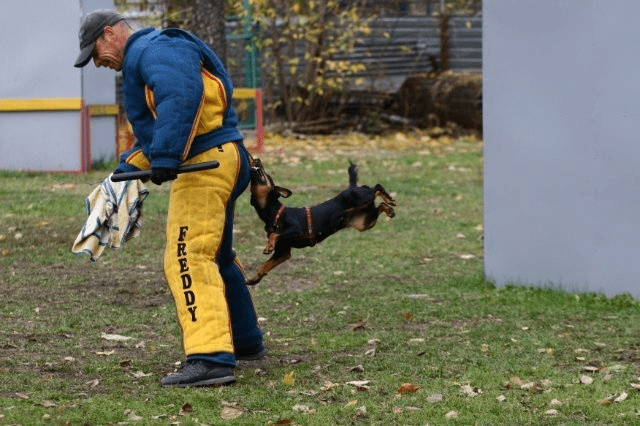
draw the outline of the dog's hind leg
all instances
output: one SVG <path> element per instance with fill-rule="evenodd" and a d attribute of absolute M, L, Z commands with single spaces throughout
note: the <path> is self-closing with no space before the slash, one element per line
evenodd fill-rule
<path fill-rule="evenodd" d="M 385 212 L 391 219 L 395 216 L 395 212 L 393 208 L 388 204 L 383 202 L 377 208 L 379 213 Z"/>
<path fill-rule="evenodd" d="M 391 206 L 395 206 L 396 202 L 394 198 L 389 195 L 381 184 L 376 184 L 373 189 L 375 192 L 375 196 L 379 196 L 383 199 L 385 203 Z"/>

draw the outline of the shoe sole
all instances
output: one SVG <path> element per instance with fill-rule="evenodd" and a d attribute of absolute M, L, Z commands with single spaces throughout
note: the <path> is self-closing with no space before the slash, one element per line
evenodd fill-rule
<path fill-rule="evenodd" d="M 166 384 L 162 383 L 163 386 L 168 387 L 195 387 L 216 386 L 220 386 L 234 383 L 236 380 L 235 376 L 226 376 L 226 377 L 207 379 L 196 382 L 186 383 L 174 383 Z"/>
<path fill-rule="evenodd" d="M 259 352 L 251 355 L 243 356 L 236 356 L 236 360 L 243 361 L 250 361 L 262 359 L 269 351 L 269 349 L 265 347 Z"/>

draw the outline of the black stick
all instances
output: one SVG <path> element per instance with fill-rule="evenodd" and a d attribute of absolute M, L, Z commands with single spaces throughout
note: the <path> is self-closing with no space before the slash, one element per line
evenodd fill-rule
<path fill-rule="evenodd" d="M 145 170 L 141 171 L 129 172 L 115 174 L 111 176 L 111 181 L 116 182 L 131 180 L 142 179 L 151 177 L 151 170 Z M 213 161 L 198 163 L 182 166 L 177 170 L 177 174 L 213 169 L 219 167 L 219 161 Z"/>

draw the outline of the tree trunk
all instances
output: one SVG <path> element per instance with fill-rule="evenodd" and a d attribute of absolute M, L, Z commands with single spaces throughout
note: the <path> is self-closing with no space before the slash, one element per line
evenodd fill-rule
<path fill-rule="evenodd" d="M 227 60 L 225 29 L 225 17 L 224 0 L 195 0 L 191 2 L 192 9 L 191 18 L 189 25 L 189 30 L 211 47 L 225 65 Z"/>

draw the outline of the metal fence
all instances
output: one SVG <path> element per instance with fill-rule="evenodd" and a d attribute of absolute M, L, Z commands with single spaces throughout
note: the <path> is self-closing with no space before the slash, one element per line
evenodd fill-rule
<path fill-rule="evenodd" d="M 482 72 L 482 16 L 453 16 L 448 18 L 446 31 L 444 35 L 440 17 L 426 16 L 400 16 L 378 18 L 371 23 L 371 34 L 356 46 L 355 52 L 338 56 L 336 59 L 365 64 L 366 69 L 353 77 L 366 79 L 367 85 L 383 92 L 395 92 L 406 78 L 411 75 L 435 71 L 443 67 L 443 39 L 447 45 L 446 68 L 454 71 Z M 244 85 L 246 71 L 245 54 L 246 46 L 242 40 L 230 40 L 228 47 L 229 69 L 236 85 Z M 260 86 L 264 81 L 260 75 L 261 64 L 263 60 L 258 53 L 257 72 Z M 297 53 L 301 63 L 305 63 L 302 46 Z"/>

